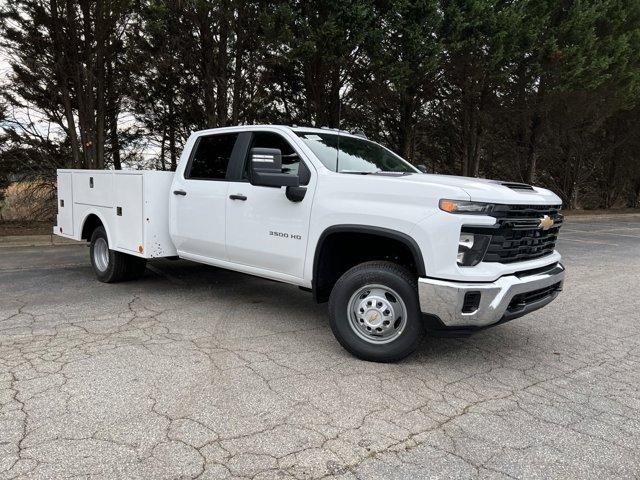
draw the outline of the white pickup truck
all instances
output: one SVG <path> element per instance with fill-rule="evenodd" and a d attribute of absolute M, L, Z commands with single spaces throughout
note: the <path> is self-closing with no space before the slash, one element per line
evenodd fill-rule
<path fill-rule="evenodd" d="M 90 259 L 98 280 L 108 283 L 140 277 L 149 258 L 177 257 L 293 284 L 311 291 L 318 302 L 329 301 L 330 326 L 339 342 L 352 354 L 371 361 L 396 361 L 414 351 L 424 329 L 439 334 L 466 334 L 522 316 L 551 302 L 561 292 L 565 273 L 555 246 L 562 220 L 560 199 L 553 192 L 524 184 L 424 173 L 387 149 L 359 135 L 337 130 L 281 126 L 242 126 L 194 132 L 188 140 L 176 172 L 58 170 L 58 214 L 54 234 L 90 243 Z"/>

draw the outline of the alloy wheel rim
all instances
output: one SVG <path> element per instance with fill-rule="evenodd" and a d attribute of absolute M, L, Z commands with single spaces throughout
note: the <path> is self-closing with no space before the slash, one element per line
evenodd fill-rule
<path fill-rule="evenodd" d="M 373 284 L 358 289 L 351 297 L 348 303 L 349 324 L 354 333 L 367 342 L 373 344 L 384 344 L 392 342 L 400 336 L 406 327 L 407 319 L 407 308 L 401 297 L 392 289 L 383 285 Z"/>

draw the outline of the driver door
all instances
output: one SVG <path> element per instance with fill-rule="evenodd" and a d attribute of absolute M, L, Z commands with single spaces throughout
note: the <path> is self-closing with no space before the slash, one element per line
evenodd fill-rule
<path fill-rule="evenodd" d="M 271 131 L 254 131 L 244 156 L 244 167 L 241 181 L 230 183 L 227 204 L 226 239 L 228 261 L 279 274 L 278 277 L 287 276 L 302 278 L 304 267 L 312 201 L 315 187 L 315 176 L 292 144 L 281 134 Z M 279 149 L 282 154 L 282 172 L 292 175 L 303 175 L 301 185 L 305 185 L 307 190 L 302 202 L 293 202 L 286 197 L 286 187 L 253 186 L 249 181 L 249 151 L 253 148 L 264 148 Z"/>

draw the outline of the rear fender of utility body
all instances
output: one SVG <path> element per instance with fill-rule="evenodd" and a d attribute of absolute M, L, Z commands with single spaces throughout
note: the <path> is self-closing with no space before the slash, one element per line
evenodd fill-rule
<path fill-rule="evenodd" d="M 111 232 L 110 224 L 106 219 L 104 214 L 97 209 L 91 207 L 82 213 L 84 217 L 79 224 L 80 228 L 76 235 L 81 239 L 88 241 L 91 241 L 91 236 L 95 228 L 92 224 L 93 220 L 96 219 L 104 229 L 110 246 L 114 244 L 114 239 Z"/>

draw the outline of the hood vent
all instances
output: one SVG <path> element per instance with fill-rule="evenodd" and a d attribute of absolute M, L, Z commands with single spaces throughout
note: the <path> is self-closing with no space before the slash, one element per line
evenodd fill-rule
<path fill-rule="evenodd" d="M 505 186 L 513 190 L 532 191 L 534 191 L 534 188 L 530 185 L 522 183 L 510 182 L 501 182 L 501 185 Z"/>

